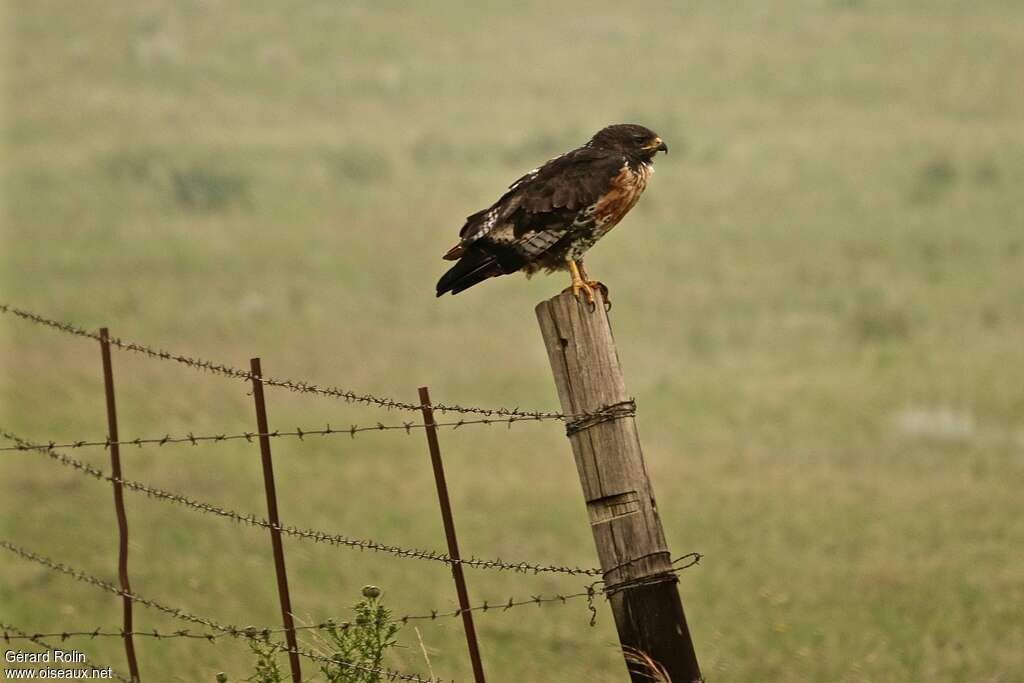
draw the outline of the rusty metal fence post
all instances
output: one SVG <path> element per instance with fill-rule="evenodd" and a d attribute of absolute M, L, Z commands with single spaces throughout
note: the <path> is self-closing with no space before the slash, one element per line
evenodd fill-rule
<path fill-rule="evenodd" d="M 467 643 L 473 670 L 475 683 L 484 683 L 485 678 L 462 565 L 456 535 L 453 516 L 450 503 L 430 396 L 428 387 L 419 387 L 419 396 L 426 434 L 450 558 L 455 561 L 451 563 L 451 569 L 456 587 Z"/>
<path fill-rule="evenodd" d="M 113 483 L 114 501 L 119 533 L 119 550 L 118 573 L 123 605 L 123 637 L 131 682 L 138 683 L 140 678 L 133 638 L 133 604 L 127 566 L 128 550 L 128 528 L 122 488 L 122 471 L 120 457 L 116 408 L 108 328 L 100 328 L 100 340 L 108 429 L 108 437 Z"/>
<path fill-rule="evenodd" d="M 260 358 L 253 358 L 250 362 L 251 379 L 255 406 L 268 513 L 278 590 L 287 645 L 289 652 L 289 660 L 293 683 L 301 683 L 301 674 L 297 643 L 289 592 L 280 526 L 269 436 L 268 422 L 264 396 Z"/>

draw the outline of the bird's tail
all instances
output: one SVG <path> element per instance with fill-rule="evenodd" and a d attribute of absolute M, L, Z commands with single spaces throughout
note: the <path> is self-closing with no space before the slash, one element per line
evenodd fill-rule
<path fill-rule="evenodd" d="M 449 291 L 454 295 L 479 283 L 488 278 L 504 274 L 504 271 L 495 256 L 473 249 L 466 251 L 459 261 L 440 278 L 436 286 L 436 296 L 440 297 Z"/>

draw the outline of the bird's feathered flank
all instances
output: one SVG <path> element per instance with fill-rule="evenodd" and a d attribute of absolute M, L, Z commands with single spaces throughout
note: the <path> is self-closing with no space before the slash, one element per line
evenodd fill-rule
<path fill-rule="evenodd" d="M 640 126 L 621 125 L 604 128 L 585 145 L 551 160 L 521 177 L 494 204 L 468 217 L 460 232 L 460 242 L 450 249 L 442 258 L 459 261 L 437 283 L 437 295 L 460 292 L 490 277 L 523 270 L 529 274 L 540 269 L 554 270 L 566 267 L 567 258 L 577 259 L 632 208 L 647 183 L 654 154 L 666 147 L 654 133 Z"/>

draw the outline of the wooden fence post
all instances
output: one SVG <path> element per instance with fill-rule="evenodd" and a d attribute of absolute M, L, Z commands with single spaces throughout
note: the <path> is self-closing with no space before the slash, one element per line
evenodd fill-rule
<path fill-rule="evenodd" d="M 122 473 L 119 448 L 119 437 L 117 421 L 112 364 L 110 350 L 109 332 L 107 328 L 100 328 L 101 357 L 103 370 L 106 405 L 115 508 L 119 533 L 119 553 L 118 572 L 123 604 L 123 636 L 131 683 L 138 683 L 140 678 L 133 638 L 133 625 L 132 602 L 127 563 L 128 555 L 128 526 L 123 497 L 122 482 Z"/>
<path fill-rule="evenodd" d="M 580 419 L 567 418 L 567 434 L 572 446 L 610 602 L 622 647 L 641 650 L 665 668 L 674 683 L 694 683 L 702 679 L 677 587 L 676 578 L 642 454 L 631 400 L 627 393 L 604 302 L 598 292 L 595 309 L 579 301 L 570 293 L 563 293 L 536 306 L 536 312 L 552 368 L 562 408 L 567 415 L 591 415 Z M 629 668 L 633 683 L 649 683 L 650 677 L 635 668 Z"/>

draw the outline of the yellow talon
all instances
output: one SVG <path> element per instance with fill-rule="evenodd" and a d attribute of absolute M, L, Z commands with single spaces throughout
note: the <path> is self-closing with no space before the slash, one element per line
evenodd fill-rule
<path fill-rule="evenodd" d="M 579 267 L 581 277 L 587 286 L 592 290 L 596 289 L 600 291 L 605 305 L 605 310 L 610 310 L 611 306 L 608 287 L 600 281 L 590 279 L 585 267 L 580 262 Z"/>
<path fill-rule="evenodd" d="M 593 308 L 595 304 L 593 290 L 590 284 L 581 277 L 579 268 L 575 261 L 571 260 L 567 261 L 571 277 L 571 286 L 562 291 L 566 292 L 571 291 L 574 297 L 579 300 L 581 291 L 584 292 L 588 303 Z"/>
<path fill-rule="evenodd" d="M 571 289 L 574 296 L 578 299 L 580 291 L 584 291 L 588 304 L 592 307 L 596 306 L 592 287 L 586 282 L 582 280 L 572 282 Z"/>
<path fill-rule="evenodd" d="M 596 304 L 594 294 L 594 290 L 600 291 L 605 305 L 605 309 L 609 310 L 611 306 L 608 289 L 606 285 L 596 280 L 589 279 L 585 270 L 581 265 L 572 260 L 567 260 L 568 266 L 572 280 L 570 286 L 562 292 L 572 292 L 573 296 L 579 300 L 581 291 L 585 294 L 586 300 L 593 310 Z"/>

